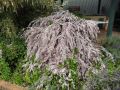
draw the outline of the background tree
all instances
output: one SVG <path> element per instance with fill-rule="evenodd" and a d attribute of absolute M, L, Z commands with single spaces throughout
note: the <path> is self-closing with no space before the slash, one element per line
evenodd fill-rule
<path fill-rule="evenodd" d="M 43 16 L 47 15 L 51 12 L 54 5 L 54 0 L 0 0 L 0 14 L 2 15 L 0 15 L 3 19 L 4 16 L 9 17 L 9 16 L 13 18 L 15 22 L 18 26 L 18 27 L 22 28 L 27 26 L 29 23 L 31 21 L 39 16 Z"/>
<path fill-rule="evenodd" d="M 34 6 L 35 7 L 41 5 L 44 7 L 48 7 L 52 5 L 53 4 L 53 0 L 0 0 L 0 7 L 2 11 L 9 11 L 16 12 L 18 8 L 24 7 L 24 5 Z"/>

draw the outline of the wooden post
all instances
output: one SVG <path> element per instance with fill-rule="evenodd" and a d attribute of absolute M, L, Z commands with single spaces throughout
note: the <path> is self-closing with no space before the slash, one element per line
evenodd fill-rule
<path fill-rule="evenodd" d="M 112 36 L 112 32 L 114 21 L 115 16 L 115 12 L 116 12 L 119 0 L 112 0 L 110 8 L 109 17 L 108 29 L 107 34 L 108 37 Z"/>

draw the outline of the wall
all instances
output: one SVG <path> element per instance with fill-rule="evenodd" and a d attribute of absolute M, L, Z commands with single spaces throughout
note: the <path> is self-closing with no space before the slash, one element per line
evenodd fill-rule
<path fill-rule="evenodd" d="M 81 14 L 90 15 L 97 15 L 98 5 L 98 0 L 65 0 L 63 1 L 68 3 L 64 4 L 65 9 L 66 8 L 74 6 L 80 6 L 80 12 Z M 101 3 L 101 9 L 100 13 L 104 15 L 108 15 L 110 5 L 111 1 L 112 0 L 102 0 Z"/>

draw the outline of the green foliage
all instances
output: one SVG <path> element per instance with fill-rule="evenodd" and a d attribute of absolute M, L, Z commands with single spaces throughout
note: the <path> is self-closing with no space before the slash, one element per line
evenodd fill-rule
<path fill-rule="evenodd" d="M 114 58 L 114 60 L 110 61 L 112 60 L 105 60 L 107 61 L 106 64 L 108 68 L 108 72 L 111 74 L 115 72 L 119 72 L 120 70 L 120 37 L 110 37 L 112 38 L 108 38 L 103 44 L 104 47 L 111 53 L 112 53 L 112 54 Z"/>
<path fill-rule="evenodd" d="M 81 76 L 77 74 L 79 73 L 78 69 L 78 63 L 76 59 L 74 58 L 72 58 L 66 61 L 65 62 L 64 66 L 68 68 L 68 71 L 71 76 L 72 77 L 70 77 L 72 81 L 70 83 L 69 81 L 70 87 L 71 89 L 74 90 L 79 90 L 77 89 L 83 90 L 83 86 L 85 81 L 81 78 L 83 77 L 79 77 Z M 74 52 L 75 54 L 78 53 L 77 49 L 75 49 Z M 71 86 L 72 85 L 74 86 Z"/>
<path fill-rule="evenodd" d="M 23 35 L 21 28 L 26 27 L 32 20 L 37 18 L 40 16 L 45 16 L 51 13 L 53 9 L 53 0 L 0 0 L 0 48 L 2 51 L 2 57 L 0 60 L 0 79 L 6 80 L 10 80 L 10 82 L 15 83 L 21 85 L 25 84 L 29 85 L 34 83 L 39 79 L 40 73 L 38 69 L 37 68 L 34 72 L 28 73 L 30 72 L 23 73 L 23 69 L 22 66 L 24 62 L 23 62 L 25 58 L 26 52 L 26 47 L 25 42 L 21 37 L 22 33 Z M 50 23 L 52 23 L 51 21 Z"/>
<path fill-rule="evenodd" d="M 89 87 L 88 85 L 89 89 L 87 90 L 114 90 L 116 88 L 120 87 L 120 74 L 119 76 L 120 70 L 120 66 L 117 66 L 116 68 L 116 64 L 111 60 L 107 60 L 109 61 L 105 61 L 106 65 L 106 66 L 105 70 L 98 74 L 97 75 L 93 74 L 89 76 L 89 82 L 88 80 L 89 83 Z M 120 62 L 119 60 L 118 64 Z"/>
<path fill-rule="evenodd" d="M 26 52 L 26 48 L 24 40 L 21 38 L 18 32 L 19 32 L 17 27 L 16 26 L 16 25 L 12 16 L 9 12 L 9 14 L 7 13 L 2 13 L 0 17 L 0 48 L 2 52 L 2 57 L 0 59 L 0 79 L 6 80 L 10 80 L 8 81 L 18 84 L 23 84 L 22 66 L 22 63 L 19 69 L 20 62 L 21 64 L 24 59 Z"/>
<path fill-rule="evenodd" d="M 30 72 L 26 71 L 25 76 L 25 78 L 24 79 L 27 84 L 32 85 L 39 79 L 40 75 L 40 70 L 36 69 L 34 70 L 36 71 Z"/>
<path fill-rule="evenodd" d="M 0 41 L 4 41 L 8 43 L 9 43 L 14 40 L 14 39 L 16 36 L 16 28 L 14 24 L 12 19 L 8 17 L 4 18 L 3 18 L 0 23 Z"/>
<path fill-rule="evenodd" d="M 23 65 L 19 64 L 16 69 L 12 74 L 12 76 L 10 80 L 11 82 L 19 85 L 23 85 L 25 83 L 24 79 L 24 75 L 22 71 L 22 66 Z"/>
<path fill-rule="evenodd" d="M 23 68 L 19 68 L 19 64 L 23 61 L 26 53 L 26 48 L 24 40 L 22 38 L 21 39 L 19 35 L 16 35 L 17 31 L 17 28 L 16 28 L 12 19 L 13 18 L 6 17 L 6 16 L 2 18 L 1 17 L 0 28 L 0 48 L 2 52 L 2 58 L 0 60 L 0 79 L 7 80 L 9 80 L 14 83 L 19 84 L 23 84 L 23 80 L 22 69 Z M 22 67 L 22 63 L 21 66 Z"/>
<path fill-rule="evenodd" d="M 103 46 L 111 53 L 112 53 L 115 59 L 120 59 L 120 37 L 110 37 L 112 38 L 108 38 L 104 43 L 103 41 Z"/>
<path fill-rule="evenodd" d="M 16 39 L 14 42 L 8 45 L 7 45 L 3 43 L 2 48 L 3 53 L 3 57 L 5 60 L 9 65 L 11 69 L 11 71 L 14 71 L 18 64 L 19 63 L 20 63 L 22 59 L 23 61 L 26 53 L 25 49 L 26 50 L 25 44 L 24 43 L 24 39 L 23 41 L 19 39 Z"/>
<path fill-rule="evenodd" d="M 10 76 L 10 70 L 9 66 L 5 61 L 5 60 L 0 58 L 0 79 L 9 80 Z"/>
<path fill-rule="evenodd" d="M 90 89 L 88 90 L 115 90 L 120 87 L 120 56 L 119 58 L 120 52 L 120 38 L 118 37 L 111 37 L 113 38 L 108 38 L 103 44 L 104 47 L 114 56 L 114 60 L 112 60 L 104 54 L 104 51 L 102 57 L 102 61 L 103 61 L 106 67 L 102 72 L 96 75 L 92 74 L 91 76 L 90 74 L 89 80 L 90 78 L 89 84 L 90 82 Z"/>
<path fill-rule="evenodd" d="M 0 0 L 0 10 L 1 8 L 0 15 L 0 48 L 2 51 L 2 56 L 3 62 L 1 59 L 0 62 L 0 79 L 6 80 L 10 80 L 10 82 L 15 83 L 20 85 L 29 84 L 33 84 L 37 79 L 38 81 L 39 75 L 39 70 L 37 70 L 31 73 L 27 72 L 26 73 L 26 74 L 23 73 L 23 69 L 22 66 L 24 62 L 22 61 L 25 59 L 26 51 L 26 47 L 25 42 L 21 37 L 24 31 L 22 32 L 21 28 L 26 27 L 29 23 L 31 21 L 34 19 L 39 17 L 40 16 L 44 16 L 49 14 L 52 10 L 53 0 L 16 0 Z"/>
<path fill-rule="evenodd" d="M 59 68 L 66 68 L 68 71 L 59 75 L 52 73 L 54 72 L 49 71 L 49 69 L 47 67 L 45 68 L 40 69 L 34 68 L 33 72 L 31 72 L 28 70 L 27 69 L 25 78 L 27 82 L 28 80 L 29 84 L 31 84 L 30 90 L 36 90 L 34 89 L 39 88 L 41 90 L 56 90 L 58 89 L 63 90 L 67 90 L 68 88 L 72 90 L 76 90 L 80 89 L 82 90 L 83 87 L 82 86 L 84 85 L 84 81 L 80 79 L 79 74 L 78 76 L 77 65 L 78 64 L 75 58 L 73 58 L 66 60 L 63 64 L 59 64 Z"/>
<path fill-rule="evenodd" d="M 15 41 L 10 44 L 6 44 L 5 42 L 0 43 L 0 48 L 2 51 L 2 58 L 0 60 L 0 79 L 7 80 L 8 80 L 13 83 L 20 84 L 18 85 L 23 85 L 25 82 L 23 76 L 24 78 L 23 74 L 22 69 L 23 62 L 21 61 L 23 61 L 26 54 L 26 48 L 24 42 L 24 40 L 19 38 L 16 38 Z"/>
<path fill-rule="evenodd" d="M 1 0 L 0 1 L 0 10 L 1 8 L 0 15 L 1 13 L 0 18 L 0 19 L 4 17 L 5 16 L 9 17 L 13 17 L 13 19 L 15 23 L 20 29 L 23 28 L 27 27 L 28 24 L 33 20 L 41 16 L 45 16 L 50 14 L 53 10 L 54 4 L 54 0 L 3 0 L 5 1 Z"/>
<path fill-rule="evenodd" d="M 3 0 L 5 1 L 1 0 L 0 1 L 0 5 L 1 11 L 6 11 L 13 12 L 17 12 L 17 9 L 23 7 L 25 5 L 34 6 L 34 7 L 42 5 L 44 8 L 46 6 L 47 7 L 51 6 L 53 4 L 53 0 Z"/>

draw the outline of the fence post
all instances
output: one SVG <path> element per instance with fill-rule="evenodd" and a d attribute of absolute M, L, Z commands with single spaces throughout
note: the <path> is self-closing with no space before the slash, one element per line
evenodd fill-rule
<path fill-rule="evenodd" d="M 119 0 L 112 0 L 110 8 L 109 16 L 109 20 L 108 27 L 107 36 L 110 37 L 112 36 L 112 32 L 114 21 L 115 16 L 115 12 L 116 12 Z"/>
<path fill-rule="evenodd" d="M 97 13 L 100 14 L 101 2 L 101 0 L 98 0 L 98 9 Z"/>

